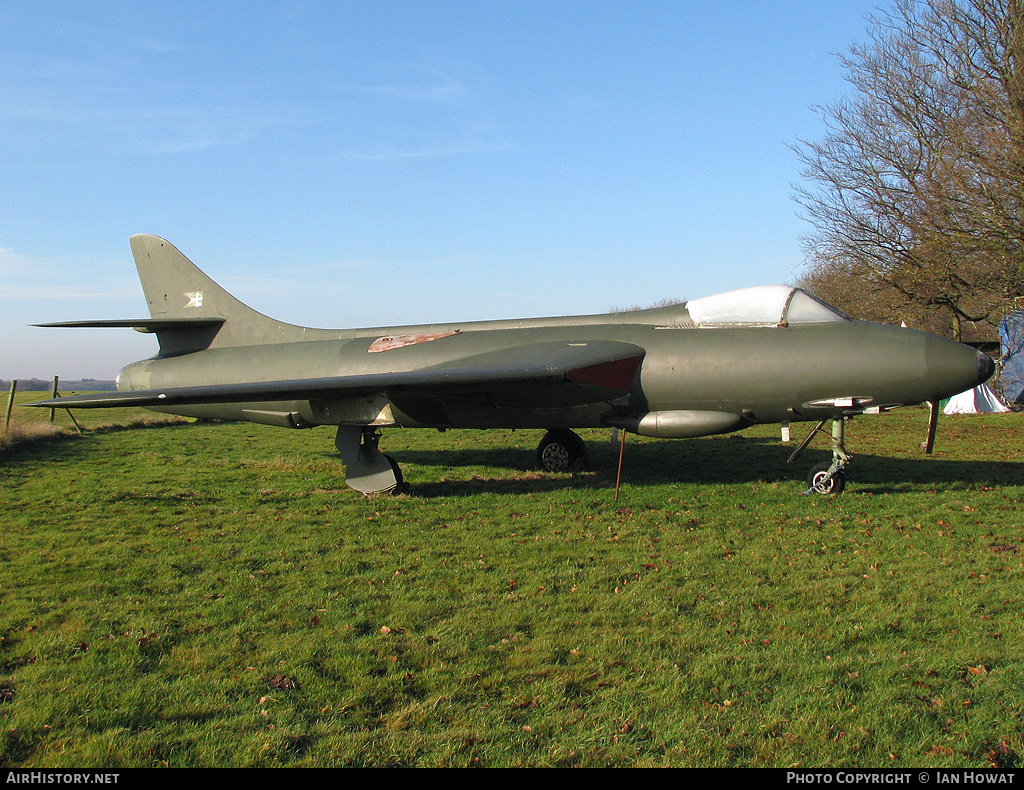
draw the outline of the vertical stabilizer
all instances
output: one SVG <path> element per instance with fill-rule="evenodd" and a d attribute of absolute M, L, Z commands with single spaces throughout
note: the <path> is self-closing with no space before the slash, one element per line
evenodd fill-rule
<path fill-rule="evenodd" d="M 211 326 L 198 321 L 195 329 L 176 327 L 162 331 L 157 330 L 162 356 L 176 355 L 211 347 L 237 346 L 321 339 L 326 335 L 337 336 L 333 333 L 288 324 L 271 319 L 240 302 L 205 274 L 168 241 L 153 235 L 141 234 L 130 237 L 131 247 L 151 316 L 157 319 L 176 319 L 180 320 L 222 318 L 224 324 Z"/>

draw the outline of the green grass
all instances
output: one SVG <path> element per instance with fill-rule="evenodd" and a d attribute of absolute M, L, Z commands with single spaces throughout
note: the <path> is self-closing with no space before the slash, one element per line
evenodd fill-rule
<path fill-rule="evenodd" d="M 381 446 L 401 462 L 412 496 L 366 498 L 346 488 L 330 429 L 292 431 L 242 424 L 154 424 L 129 430 L 108 427 L 7 446 L 0 455 L 0 763 L 9 766 L 880 766 L 1015 766 L 1024 754 L 1024 508 L 1022 504 L 1024 425 L 1016 414 L 942 418 L 935 456 L 921 454 L 928 413 L 915 409 L 852 421 L 847 440 L 856 457 L 842 497 L 800 497 L 808 467 L 827 457 L 822 439 L 793 467 L 773 428 L 675 443 L 629 437 L 621 498 L 613 500 L 617 451 L 604 431 L 585 432 L 594 471 L 573 476 L 541 474 L 532 468 L 539 431 L 386 431 Z M 95 427 L 111 416 L 75 413 Z"/>

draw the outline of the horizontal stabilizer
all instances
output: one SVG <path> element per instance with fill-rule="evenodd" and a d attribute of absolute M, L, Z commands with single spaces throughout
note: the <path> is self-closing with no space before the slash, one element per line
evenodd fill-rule
<path fill-rule="evenodd" d="M 206 329 L 223 324 L 226 319 L 219 317 L 197 317 L 195 318 L 154 318 L 132 319 L 100 320 L 70 321 L 38 324 L 33 325 L 39 327 L 78 328 L 130 328 L 143 333 L 151 333 L 164 331 Z"/>
<path fill-rule="evenodd" d="M 209 385 L 80 395 L 35 402 L 28 405 L 49 408 L 168 407 L 201 404 L 302 400 L 327 400 L 365 394 L 414 392 L 418 395 L 443 397 L 473 394 L 504 393 L 514 390 L 520 397 L 529 397 L 530 392 L 543 390 L 545 400 L 552 385 L 557 386 L 567 401 L 580 404 L 601 402 L 620 397 L 628 391 L 629 385 L 645 354 L 640 346 L 616 341 L 600 341 L 576 344 L 546 343 L 517 347 L 463 358 L 440 365 L 413 370 L 334 377 Z M 609 376 L 604 369 L 610 363 L 615 363 Z"/>

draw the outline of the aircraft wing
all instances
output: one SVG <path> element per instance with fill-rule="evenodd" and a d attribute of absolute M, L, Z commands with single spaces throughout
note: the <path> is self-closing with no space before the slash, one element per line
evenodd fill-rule
<path fill-rule="evenodd" d="M 102 393 L 55 398 L 28 404 L 48 408 L 164 407 L 201 404 L 301 400 L 325 400 L 377 393 L 438 397 L 493 395 L 544 405 L 577 405 L 610 401 L 629 393 L 646 350 L 637 345 L 616 341 L 589 341 L 576 343 L 556 342 L 517 346 L 411 370 L 330 377 L 189 386 L 147 390 Z"/>

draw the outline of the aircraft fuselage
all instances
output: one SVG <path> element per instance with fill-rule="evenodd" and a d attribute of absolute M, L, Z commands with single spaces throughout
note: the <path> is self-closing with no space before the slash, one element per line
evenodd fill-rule
<path fill-rule="evenodd" d="M 662 429 L 665 436 L 723 432 L 761 423 L 808 421 L 944 398 L 971 387 L 991 374 L 991 360 L 969 347 L 917 330 L 858 321 L 779 326 L 695 328 L 637 324 L 577 323 L 581 318 L 566 318 L 563 325 L 507 327 L 508 322 L 440 325 L 349 330 L 340 337 L 270 345 L 213 348 L 175 357 L 150 359 L 128 365 L 119 376 L 119 390 L 152 390 L 261 381 L 399 373 L 452 365 L 461 359 L 486 354 L 507 354 L 512 368 L 516 349 L 544 343 L 582 344 L 608 340 L 634 344 L 645 352 L 629 392 L 601 403 L 562 403 L 558 392 L 519 391 L 511 384 L 500 398 L 491 393 L 395 392 L 385 399 L 361 396 L 355 398 L 219 403 L 155 408 L 176 414 L 221 419 L 242 419 L 296 427 L 345 423 L 441 428 L 582 428 L 615 425 L 634 427 L 648 413 L 693 412 L 735 415 L 735 421 L 712 423 L 713 430 Z M 432 338 L 381 351 L 371 351 L 374 342 L 395 337 Z"/>

